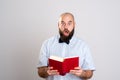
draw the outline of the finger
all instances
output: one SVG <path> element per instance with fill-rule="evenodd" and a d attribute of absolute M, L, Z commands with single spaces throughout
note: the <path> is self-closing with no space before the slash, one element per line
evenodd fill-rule
<path fill-rule="evenodd" d="M 48 67 L 49 70 L 54 68 L 52 67 Z"/>
<path fill-rule="evenodd" d="M 74 72 L 76 70 L 70 70 L 70 72 Z"/>
<path fill-rule="evenodd" d="M 71 75 L 72 74 L 75 74 L 75 70 L 70 70 Z"/>
<path fill-rule="evenodd" d="M 51 72 L 53 75 L 56 75 L 60 73 L 56 70 L 55 70 Z"/>
<path fill-rule="evenodd" d="M 82 72 L 81 68 L 80 70 L 76 70 L 76 73 L 82 73 Z"/>
<path fill-rule="evenodd" d="M 46 72 L 50 75 L 58 75 L 59 74 L 58 70 L 49 70 Z"/>
<path fill-rule="evenodd" d="M 79 75 L 81 75 L 82 71 L 81 69 L 77 70 L 70 70 L 70 73 L 78 76 Z"/>
<path fill-rule="evenodd" d="M 58 72 L 58 70 L 51 70 L 51 72 L 52 72 L 55 73 L 53 72 Z"/>
<path fill-rule="evenodd" d="M 81 73 L 83 71 L 80 67 L 76 67 L 75 69 L 76 73 Z"/>
<path fill-rule="evenodd" d="M 73 69 L 77 70 L 82 69 L 80 67 L 76 67 Z"/>

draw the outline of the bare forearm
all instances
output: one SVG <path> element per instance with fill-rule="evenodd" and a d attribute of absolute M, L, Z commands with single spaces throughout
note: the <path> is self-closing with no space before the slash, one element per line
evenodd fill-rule
<path fill-rule="evenodd" d="M 43 78 L 47 78 L 48 76 L 48 72 L 47 74 L 48 67 L 46 66 L 42 66 L 44 67 L 39 67 L 38 70 L 38 75 Z"/>
<path fill-rule="evenodd" d="M 52 67 L 42 66 L 44 67 L 39 67 L 38 69 L 38 73 L 40 77 L 45 78 L 47 78 L 49 76 L 59 75 L 59 74 L 58 70 L 53 70 L 53 67 Z"/>
<path fill-rule="evenodd" d="M 82 78 L 84 80 L 90 79 L 92 77 L 93 73 L 93 71 L 89 70 L 83 70 L 82 75 L 81 73 L 80 78 Z"/>

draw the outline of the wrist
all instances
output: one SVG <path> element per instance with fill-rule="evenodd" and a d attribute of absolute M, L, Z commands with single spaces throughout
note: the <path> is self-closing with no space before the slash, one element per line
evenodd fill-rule
<path fill-rule="evenodd" d="M 83 69 L 79 77 L 82 78 L 84 77 L 85 73 L 85 71 Z"/>
<path fill-rule="evenodd" d="M 87 80 L 88 78 L 88 76 L 85 70 L 82 70 L 82 72 L 80 76 L 79 77 L 84 80 Z"/>
<path fill-rule="evenodd" d="M 90 79 L 92 77 L 93 73 L 93 71 L 89 70 L 83 70 L 80 76 L 80 78 L 85 79 Z"/>
<path fill-rule="evenodd" d="M 47 78 L 49 76 L 47 72 L 48 68 L 47 66 L 42 66 L 44 67 L 39 67 L 38 69 L 38 73 L 40 77 L 45 78 Z"/>

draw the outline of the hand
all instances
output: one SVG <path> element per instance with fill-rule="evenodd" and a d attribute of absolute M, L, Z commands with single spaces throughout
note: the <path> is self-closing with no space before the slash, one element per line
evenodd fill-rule
<path fill-rule="evenodd" d="M 75 67 L 74 70 L 70 70 L 70 73 L 80 77 L 82 74 L 83 70 L 79 67 Z"/>
<path fill-rule="evenodd" d="M 53 70 L 53 67 L 48 67 L 47 73 L 49 73 L 47 74 L 51 76 L 54 75 L 59 75 L 59 74 L 58 70 Z"/>

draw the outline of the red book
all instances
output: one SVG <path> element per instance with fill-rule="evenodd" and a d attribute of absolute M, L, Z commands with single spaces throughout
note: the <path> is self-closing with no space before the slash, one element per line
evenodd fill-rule
<path fill-rule="evenodd" d="M 61 73 L 59 74 L 64 76 L 66 73 L 69 73 L 69 71 L 74 69 L 74 68 L 79 66 L 79 57 L 74 57 L 62 58 L 54 56 L 50 56 L 49 61 L 49 66 L 54 68 L 52 69 L 54 70 L 58 70 L 58 72 Z"/>

